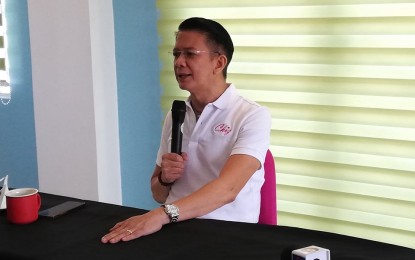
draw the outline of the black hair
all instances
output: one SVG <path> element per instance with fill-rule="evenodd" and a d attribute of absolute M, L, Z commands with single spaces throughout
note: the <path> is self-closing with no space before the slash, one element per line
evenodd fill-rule
<path fill-rule="evenodd" d="M 212 45 L 216 45 L 219 49 L 221 53 L 227 57 L 227 63 L 223 71 L 223 74 L 226 79 L 227 73 L 227 68 L 232 58 L 234 50 L 234 46 L 231 38 L 229 34 L 225 28 L 219 23 L 213 20 L 208 19 L 199 17 L 193 17 L 185 20 L 179 25 L 178 30 L 181 31 L 197 31 L 202 33 L 206 35 L 207 43 Z"/>

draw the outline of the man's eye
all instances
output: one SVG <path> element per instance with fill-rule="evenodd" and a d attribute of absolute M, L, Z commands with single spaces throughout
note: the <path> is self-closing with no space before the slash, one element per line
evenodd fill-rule
<path fill-rule="evenodd" d="M 185 56 L 189 57 L 193 57 L 197 55 L 197 53 L 193 51 L 187 51 L 186 53 L 185 51 Z"/>
<path fill-rule="evenodd" d="M 187 58 L 192 59 L 190 58 L 194 58 L 200 53 L 197 51 L 189 50 L 186 50 L 182 51 L 173 51 L 172 54 L 175 59 L 177 59 L 183 54 L 184 57 Z"/>

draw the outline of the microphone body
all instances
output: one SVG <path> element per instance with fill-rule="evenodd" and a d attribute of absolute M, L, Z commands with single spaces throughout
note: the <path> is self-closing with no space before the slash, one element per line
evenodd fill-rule
<path fill-rule="evenodd" d="M 184 101 L 174 100 L 171 111 L 172 111 L 172 132 L 171 151 L 172 153 L 181 154 L 182 144 L 182 137 L 183 135 L 181 129 L 182 124 L 183 124 L 186 112 L 186 105 Z"/>

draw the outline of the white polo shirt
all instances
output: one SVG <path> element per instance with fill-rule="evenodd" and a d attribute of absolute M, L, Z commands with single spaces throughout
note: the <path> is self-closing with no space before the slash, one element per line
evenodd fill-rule
<path fill-rule="evenodd" d="M 233 154 L 246 154 L 257 158 L 263 166 L 267 149 L 269 148 L 271 119 L 268 109 L 244 98 L 238 94 L 233 83 L 216 101 L 207 105 L 204 109 L 198 121 L 197 120 L 188 99 L 185 119 L 182 126 L 183 136 L 182 151 L 188 153 L 188 158 L 183 176 L 173 184 L 166 202 L 171 203 L 190 194 L 218 177 L 229 156 Z M 260 190 L 264 181 L 264 175 L 263 167 L 257 170 L 240 192 L 234 201 L 200 217 L 205 218 L 254 223 L 258 222 L 260 206 Z M 166 117 L 156 163 L 160 166 L 162 154 L 170 152 L 172 119 L 170 110 Z"/>

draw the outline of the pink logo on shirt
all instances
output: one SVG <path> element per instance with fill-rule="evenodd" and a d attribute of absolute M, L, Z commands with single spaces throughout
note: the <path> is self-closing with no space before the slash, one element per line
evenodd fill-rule
<path fill-rule="evenodd" d="M 226 136 L 227 135 L 232 131 L 231 127 L 224 123 L 221 123 L 214 127 L 214 132 L 223 136 Z"/>

